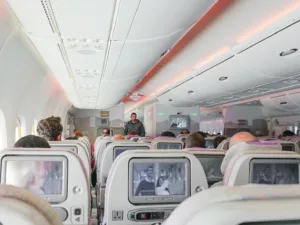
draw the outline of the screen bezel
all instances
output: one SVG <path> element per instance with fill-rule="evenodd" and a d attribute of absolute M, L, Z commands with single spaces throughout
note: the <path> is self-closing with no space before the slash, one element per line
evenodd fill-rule
<path fill-rule="evenodd" d="M 133 150 L 150 150 L 150 147 L 148 146 L 115 146 L 113 149 L 113 161 L 117 158 L 116 153 L 116 152 L 118 149 L 119 148 L 124 148 L 122 149 L 126 148 L 126 150 L 119 154 L 122 154 L 124 152 L 130 150 L 128 151 Z"/>
<path fill-rule="evenodd" d="M 191 163 L 189 159 L 187 158 L 133 158 L 127 163 L 129 163 L 128 176 L 128 198 L 130 203 L 135 204 L 170 204 L 177 204 L 181 202 L 187 198 L 191 196 Z M 185 188 L 186 192 L 184 195 L 180 195 L 156 196 L 134 196 L 133 193 L 133 167 L 134 163 L 184 163 L 185 165 L 185 176 L 186 174 L 185 180 L 186 180 L 185 184 Z"/>
<path fill-rule="evenodd" d="M 172 130 L 177 130 L 190 129 L 190 117 L 187 115 L 170 115 L 169 118 L 169 122 L 168 120 L 169 125 L 169 129 Z M 177 118 L 175 117 L 179 117 L 186 118 L 187 120 L 187 127 L 177 128 L 179 127 L 175 128 L 172 128 L 171 125 L 172 118 Z"/>
<path fill-rule="evenodd" d="M 157 149 L 162 150 L 182 150 L 183 148 L 183 144 L 180 142 L 169 142 L 161 141 L 157 143 Z M 159 144 L 168 144 L 166 145 L 173 144 L 178 144 L 182 147 L 179 149 L 173 149 L 175 148 L 167 149 L 159 148 Z"/>
<path fill-rule="evenodd" d="M 63 175 L 62 178 L 63 183 L 62 184 L 62 194 L 50 195 L 38 195 L 50 203 L 55 204 L 57 204 L 63 202 L 67 199 L 68 178 L 68 161 L 67 157 L 63 156 L 48 156 L 38 155 L 40 156 L 34 155 L 31 156 L 27 155 L 23 156 L 17 155 L 19 156 L 6 156 L 2 158 L 1 163 L 1 175 L 0 173 L 1 179 L 1 184 L 6 184 L 6 172 L 7 162 L 10 161 L 45 161 L 58 162 L 62 162 Z"/>
<path fill-rule="evenodd" d="M 208 182 L 218 182 L 223 180 L 224 175 L 223 175 L 221 171 L 221 173 L 223 176 L 221 178 L 217 179 L 211 179 L 210 177 L 210 179 L 207 177 L 205 169 L 203 165 L 202 164 L 200 159 L 203 158 L 221 158 L 222 160 L 220 166 L 221 167 L 222 162 L 225 156 L 220 154 L 219 156 L 218 154 L 212 155 L 196 154 L 195 155 L 195 156 L 199 161 L 202 167 L 205 174 L 206 178 Z"/>
<path fill-rule="evenodd" d="M 255 163 L 260 164 L 265 164 L 263 163 L 272 164 L 290 164 L 288 163 L 294 164 L 298 164 L 298 184 L 300 184 L 300 159 L 292 159 L 288 158 L 284 159 L 272 158 L 265 159 L 267 158 L 254 158 L 253 160 L 252 158 L 249 164 L 249 169 L 250 173 L 249 178 L 248 180 L 249 184 L 254 184 L 256 183 L 252 183 L 253 177 L 253 167 Z M 273 184 L 276 185 L 278 184 Z M 283 184 L 286 185 L 288 184 Z"/>
<path fill-rule="evenodd" d="M 282 151 L 295 152 L 295 145 L 292 143 L 280 143 L 282 148 Z M 289 150 L 284 150 L 283 147 L 286 146 L 292 146 L 292 150 L 291 151 Z"/>

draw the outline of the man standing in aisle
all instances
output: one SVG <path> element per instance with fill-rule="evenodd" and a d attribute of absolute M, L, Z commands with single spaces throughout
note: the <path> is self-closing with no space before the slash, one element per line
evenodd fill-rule
<path fill-rule="evenodd" d="M 127 122 L 127 124 L 125 126 L 124 130 L 124 134 L 127 135 L 129 131 L 135 131 L 139 136 L 144 137 L 145 135 L 145 131 L 143 123 L 137 119 L 135 118 L 137 118 L 137 114 L 136 113 L 132 113 L 131 116 L 131 120 Z"/>

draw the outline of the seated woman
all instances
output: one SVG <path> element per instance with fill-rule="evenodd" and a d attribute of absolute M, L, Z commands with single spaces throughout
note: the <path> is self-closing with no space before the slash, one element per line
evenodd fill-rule
<path fill-rule="evenodd" d="M 47 140 L 48 141 L 61 141 L 61 137 L 63 129 L 63 127 L 61 123 L 61 119 L 60 117 L 56 117 L 52 116 L 50 117 L 39 121 L 37 128 L 37 132 L 39 136 Z"/>
<path fill-rule="evenodd" d="M 156 195 L 160 196 L 165 195 L 170 195 L 168 187 L 169 183 L 169 181 L 162 176 L 158 178 L 156 186 L 156 191 L 155 189 Z"/>

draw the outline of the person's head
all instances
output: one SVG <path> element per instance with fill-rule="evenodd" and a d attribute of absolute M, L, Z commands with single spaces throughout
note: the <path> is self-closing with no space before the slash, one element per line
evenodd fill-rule
<path fill-rule="evenodd" d="M 181 134 L 190 134 L 189 130 L 187 129 L 183 129 L 181 132 Z"/>
<path fill-rule="evenodd" d="M 113 136 L 111 140 L 124 140 L 125 138 L 125 137 L 119 134 L 117 134 Z"/>
<path fill-rule="evenodd" d="M 73 133 L 73 137 L 83 137 L 83 136 L 82 132 L 78 131 L 77 131 Z"/>
<path fill-rule="evenodd" d="M 165 132 L 162 132 L 160 136 L 171 137 L 176 138 L 176 136 L 173 132 L 167 131 L 163 131 Z"/>
<path fill-rule="evenodd" d="M 128 132 L 128 135 L 137 135 L 136 131 L 134 130 L 132 130 Z"/>
<path fill-rule="evenodd" d="M 132 113 L 131 114 L 131 121 L 135 122 L 137 118 L 137 114 L 134 112 Z"/>
<path fill-rule="evenodd" d="M 153 177 L 153 168 L 154 167 L 150 166 L 145 170 L 147 171 L 145 171 L 148 178 L 152 179 Z"/>
<path fill-rule="evenodd" d="M 48 142 L 44 139 L 38 136 L 32 135 L 28 135 L 21 138 L 14 144 L 14 148 L 51 148 Z"/>
<path fill-rule="evenodd" d="M 102 136 L 109 136 L 110 134 L 110 130 L 108 128 L 104 128 L 102 131 Z"/>
<path fill-rule="evenodd" d="M 207 134 L 201 131 L 196 132 L 198 133 L 204 138 L 208 137 L 207 136 Z"/>
<path fill-rule="evenodd" d="M 229 148 L 238 143 L 243 142 L 257 142 L 258 140 L 257 138 L 250 133 L 248 132 L 239 132 L 237 133 L 231 137 L 229 144 Z"/>
<path fill-rule="evenodd" d="M 157 182 L 156 187 L 161 187 L 162 186 L 164 182 L 164 178 L 162 176 L 158 178 Z"/>
<path fill-rule="evenodd" d="M 40 137 L 42 137 L 48 141 L 59 141 L 61 140 L 61 136 L 63 129 L 63 127 L 61 123 L 61 119 L 60 117 L 56 117 L 52 116 L 50 117 L 39 121 L 37 128 L 37 132 Z"/>
<path fill-rule="evenodd" d="M 289 130 L 285 130 L 282 135 L 284 136 L 282 137 L 293 136 L 295 135 L 295 133 Z"/>
<path fill-rule="evenodd" d="M 196 132 L 194 133 L 193 133 L 187 136 L 185 144 L 185 148 L 191 148 L 196 147 L 205 148 L 205 140 L 202 135 L 197 132 Z"/>
<path fill-rule="evenodd" d="M 214 148 L 217 148 L 219 144 L 223 141 L 227 139 L 226 137 L 222 136 L 217 136 L 214 140 Z"/>
<path fill-rule="evenodd" d="M 72 136 L 74 137 L 68 137 L 64 139 L 66 140 L 78 140 L 78 137 L 76 136 Z"/>

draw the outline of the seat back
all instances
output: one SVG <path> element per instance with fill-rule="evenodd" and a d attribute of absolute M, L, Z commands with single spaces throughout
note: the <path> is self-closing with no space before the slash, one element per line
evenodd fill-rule
<path fill-rule="evenodd" d="M 138 141 L 138 143 L 151 143 L 153 139 L 152 137 L 140 137 Z"/>
<path fill-rule="evenodd" d="M 222 225 L 226 224 L 237 225 L 283 225 L 300 224 L 300 217 L 297 206 L 300 204 L 300 192 L 299 185 L 279 186 L 253 185 L 247 185 L 249 186 L 231 187 L 221 187 L 209 189 L 194 195 L 179 205 L 170 216 L 162 225 L 196 225 L 200 224 L 211 225 Z"/>
<path fill-rule="evenodd" d="M 294 152 L 278 151 L 251 151 L 241 152 L 235 155 L 230 162 L 225 172 L 223 181 L 224 185 L 230 186 L 234 186 L 243 185 L 251 183 L 258 184 L 267 184 L 271 185 L 286 184 L 299 184 L 299 177 L 300 155 Z"/>
<path fill-rule="evenodd" d="M 195 156 L 185 151 L 167 151 L 163 152 L 159 150 L 143 151 L 136 150 L 132 151 L 127 151 L 119 156 L 114 162 L 112 167 L 106 184 L 105 203 L 105 217 L 103 222 L 110 225 L 123 224 L 153 224 L 157 222 L 162 222 L 174 209 L 178 204 L 189 196 L 208 188 L 204 171 L 201 165 Z"/>
<path fill-rule="evenodd" d="M 229 146 L 230 138 L 226 138 L 228 139 L 222 141 L 218 146 L 217 149 L 224 150 L 228 150 L 229 148 Z"/>
<path fill-rule="evenodd" d="M 184 147 L 184 143 L 180 140 L 176 138 L 160 137 L 153 139 L 151 143 L 153 145 L 153 149 L 183 149 Z"/>
<path fill-rule="evenodd" d="M 225 155 L 225 151 L 223 150 L 212 149 L 208 150 L 206 149 L 196 150 L 192 148 L 188 148 L 190 149 L 184 149 L 190 152 L 192 154 L 196 156 L 196 157 L 200 162 L 205 172 L 208 184 L 210 186 L 214 184 L 223 180 L 223 175 L 221 171 L 221 165 Z"/>
<path fill-rule="evenodd" d="M 24 189 L 8 185 L 0 185 L 0 212 L 1 210 L 0 217 L 1 224 L 13 224 L 36 225 L 62 225 L 61 219 L 46 201 L 40 197 Z"/>
<path fill-rule="evenodd" d="M 279 140 L 280 145 L 281 144 L 283 152 L 284 151 L 290 151 L 300 153 L 300 151 L 298 143 L 295 141 L 285 141 Z"/>
<path fill-rule="evenodd" d="M 78 154 L 79 157 L 82 161 L 88 174 L 89 174 L 89 178 L 88 179 L 90 184 L 91 164 L 91 153 L 87 150 L 85 145 L 80 141 L 76 140 L 66 140 L 64 141 L 49 141 L 51 148 L 56 149 L 61 149 L 70 150 Z"/>
<path fill-rule="evenodd" d="M 240 142 L 242 143 L 238 143 L 231 147 L 226 153 L 223 161 L 221 167 L 221 172 L 224 174 L 227 167 L 232 158 L 237 154 L 242 152 L 249 151 L 262 151 L 266 150 L 275 151 L 281 151 L 282 147 L 281 146 L 278 142 Z"/>
<path fill-rule="evenodd" d="M 88 225 L 90 219 L 91 203 L 90 189 L 87 178 L 87 173 L 78 155 L 71 151 L 64 150 L 42 149 L 31 149 L 11 149 L 0 152 L 1 172 L 1 183 L 17 186 L 29 190 L 47 200 L 56 212 L 60 215 L 61 219 L 65 225 L 78 224 L 84 224 Z"/>
<path fill-rule="evenodd" d="M 208 137 L 206 138 L 205 139 L 205 144 L 207 149 L 214 149 L 215 148 L 214 145 L 214 141 L 215 137 Z"/>
<path fill-rule="evenodd" d="M 128 135 L 128 139 L 134 142 L 138 142 L 138 141 L 140 138 L 140 136 L 136 135 L 133 136 L 131 135 L 132 136 Z"/>
<path fill-rule="evenodd" d="M 91 149 L 91 144 L 89 138 L 85 136 L 81 137 L 79 137 L 78 140 L 83 141 L 86 145 L 86 146 L 90 153 Z"/>

